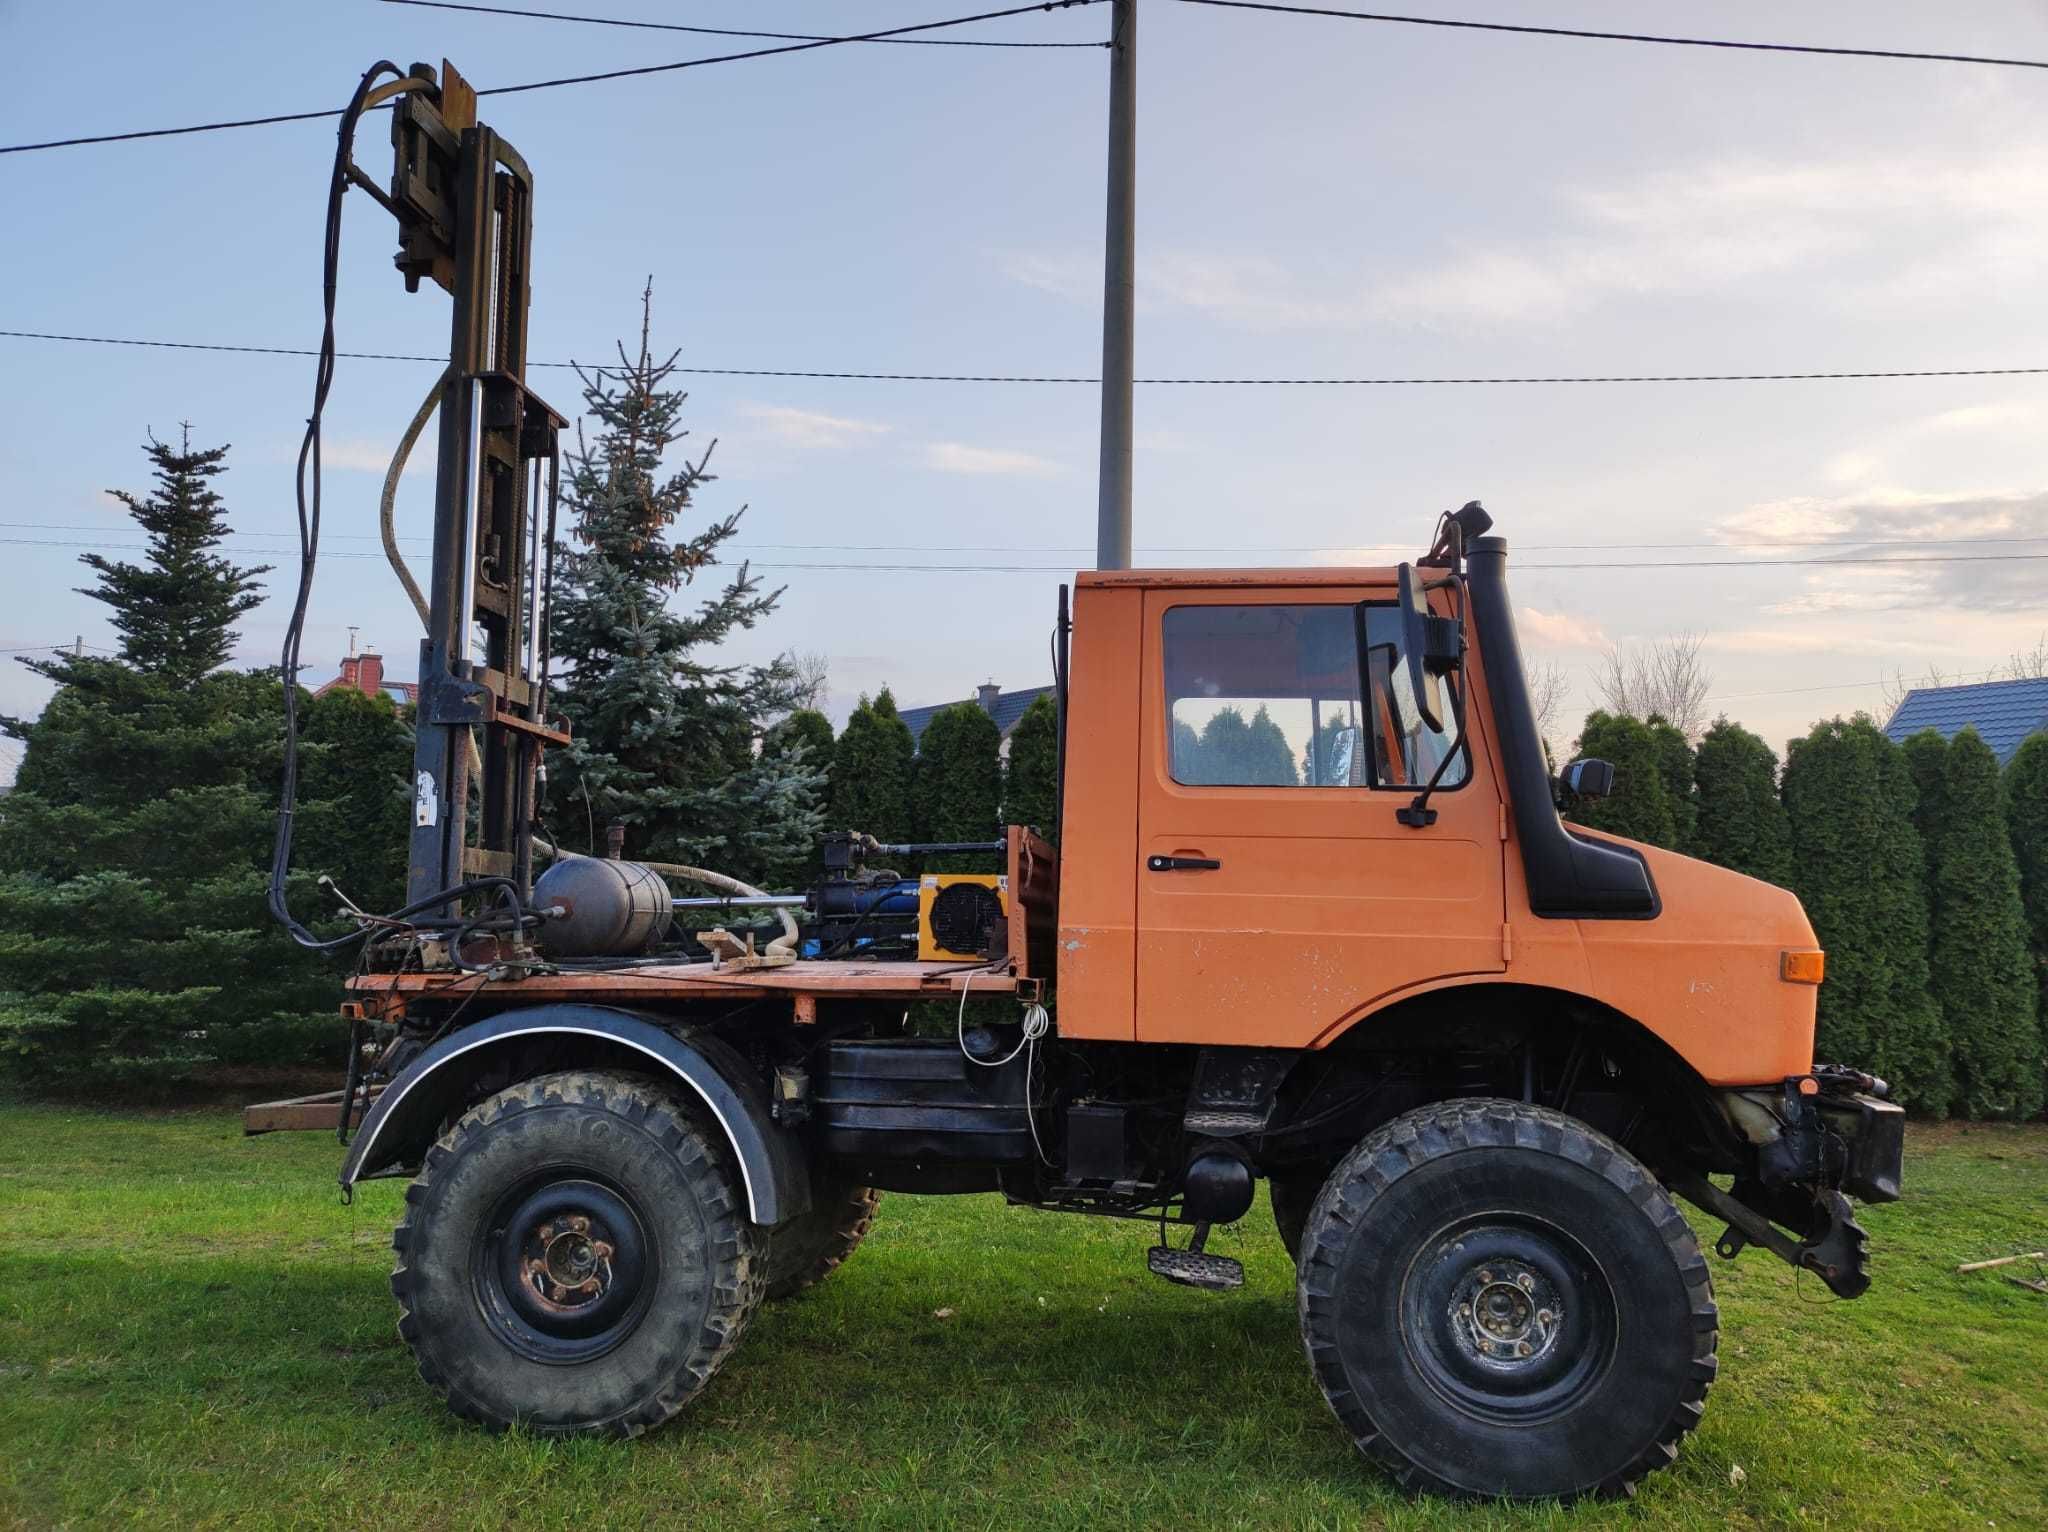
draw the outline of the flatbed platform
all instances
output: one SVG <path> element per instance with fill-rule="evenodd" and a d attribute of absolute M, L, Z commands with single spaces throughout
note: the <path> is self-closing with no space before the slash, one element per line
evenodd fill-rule
<path fill-rule="evenodd" d="M 957 997 L 965 987 L 978 996 L 1016 995 L 1022 982 L 1035 991 L 1036 981 L 1023 980 L 1012 964 L 924 961 L 876 962 L 801 960 L 776 968 L 721 968 L 708 961 L 633 965 L 610 970 L 539 973 L 520 978 L 488 979 L 462 972 L 364 974 L 348 981 L 351 996 L 375 999 L 456 996 L 487 986 L 495 1006 L 569 1002 L 624 1003 L 733 997 L 754 999 L 790 996 L 799 1021 L 812 1019 L 817 999 L 915 1000 Z"/>

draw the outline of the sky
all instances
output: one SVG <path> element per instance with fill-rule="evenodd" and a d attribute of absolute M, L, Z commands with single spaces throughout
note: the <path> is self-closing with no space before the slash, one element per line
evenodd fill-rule
<path fill-rule="evenodd" d="M 2048 367 L 2048 134 L 2038 133 L 2048 78 L 2033 70 L 1670 48 L 1362 23 L 1141 0 L 1137 371 L 1155 377 L 1457 376 Z M 1704 635 L 1713 706 L 1781 745 L 1817 718 L 1882 706 L 1887 676 L 1982 673 L 2048 630 L 2048 376 L 1815 382 L 1341 388 L 1140 386 L 1136 396 L 1135 537 L 1139 564 L 1385 563 L 1421 552 L 1437 513 L 1479 497 L 1505 535 L 1525 648 L 1570 675 L 1572 717 L 1590 707 L 1603 653 L 1687 630 Z M 654 281 L 654 341 L 687 367 L 1094 375 L 1099 362 L 1107 53 L 853 44 L 676 73 L 485 99 L 482 113 L 534 167 L 533 359 L 603 361 L 637 328 L 642 285 Z M 1093 558 L 1098 400 L 1091 386 L 693 377 L 687 448 L 715 447 L 702 513 L 746 512 L 732 547 L 784 593 L 778 611 L 731 646 L 736 660 L 801 650 L 829 656 L 832 714 L 886 683 L 905 707 L 1043 683 L 1058 581 Z M 319 338 L 319 232 L 334 126 L 320 121 L 0 157 L 0 329 L 305 348 Z M 145 489 L 148 434 L 233 444 L 223 490 L 238 557 L 280 566 L 241 632 L 241 661 L 272 661 L 290 600 L 293 462 L 312 390 L 312 359 L 0 340 L 0 649 L 114 639 L 75 559 L 139 541 L 108 489 Z M 18 64 L 0 108 L 0 144 L 340 105 L 370 61 L 451 60 L 480 87 L 734 51 L 761 43 L 376 3 L 51 6 L 0 0 L 0 50 Z M 418 626 L 375 545 L 377 494 L 390 449 L 437 371 L 430 363 L 342 361 L 326 414 L 327 534 L 304 647 L 313 681 L 333 671 L 353 628 L 407 671 Z M 2048 59 L 2048 4 L 2017 0 L 1952 7 L 1844 1 L 1647 8 L 1611 0 L 1409 0 L 1408 14 Z M 403 291 L 385 214 L 348 198 L 337 322 L 344 351 L 445 350 L 446 296 Z M 589 15 L 804 32 L 865 31 L 984 9 L 932 0 L 575 0 Z M 1100 5 L 935 34 L 1048 41 L 1101 39 L 1110 13 Z M 430 446 L 399 495 L 400 533 L 422 554 L 431 516 Z M 0 712 L 34 713 L 48 685 L 0 658 Z M 575 373 L 536 366 L 528 381 L 566 414 L 578 413 Z M 380 118 L 360 135 L 358 160 L 381 178 L 389 155 Z M 1850 558 L 1966 558 L 1880 569 Z"/>

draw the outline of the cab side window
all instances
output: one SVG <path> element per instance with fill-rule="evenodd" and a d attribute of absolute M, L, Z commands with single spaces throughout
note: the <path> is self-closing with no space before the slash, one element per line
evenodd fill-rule
<path fill-rule="evenodd" d="M 1175 607 L 1164 613 L 1162 642 L 1168 711 L 1170 773 L 1185 785 L 1281 787 L 1402 787 L 1425 781 L 1456 742 L 1423 727 L 1405 690 L 1405 669 L 1399 662 L 1399 622 L 1393 607 L 1368 607 L 1365 638 L 1373 694 L 1369 706 L 1361 696 L 1357 608 L 1346 603 Z M 1452 788 L 1465 779 L 1462 757 L 1447 770 L 1441 786 Z"/>

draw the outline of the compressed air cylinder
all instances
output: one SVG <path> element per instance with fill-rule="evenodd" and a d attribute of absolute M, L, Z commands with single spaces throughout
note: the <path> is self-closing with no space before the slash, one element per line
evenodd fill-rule
<path fill-rule="evenodd" d="M 533 906 L 543 912 L 558 907 L 564 913 L 541 924 L 537 941 L 544 955 L 555 958 L 630 956 L 645 952 L 667 933 L 673 917 L 672 895 L 665 880 L 644 865 L 630 861 L 577 857 L 557 861 L 535 881 Z"/>

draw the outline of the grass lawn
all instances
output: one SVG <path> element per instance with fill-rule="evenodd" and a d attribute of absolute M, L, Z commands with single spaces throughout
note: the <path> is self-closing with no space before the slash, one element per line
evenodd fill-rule
<path fill-rule="evenodd" d="M 1009 1209 L 994 1198 L 886 1198 L 874 1236 L 848 1266 L 811 1294 L 761 1311 L 733 1361 L 688 1414 L 636 1444 L 493 1438 L 453 1421 L 416 1381 L 385 1284 L 400 1188 L 386 1181 L 339 1206 L 330 1135 L 244 1137 L 226 1109 L 139 1116 L 0 1106 L 0 1524 L 94 1526 L 127 1519 L 181 1527 L 233 1524 L 467 1525 L 1393 1527 L 2048 1527 L 2048 1301 L 1989 1274 L 1953 1275 L 1956 1261 L 2048 1245 L 2048 1128 L 1947 1128 L 1912 1135 L 1905 1203 L 1868 1212 L 1878 1279 L 1870 1297 L 1844 1304 L 1763 1254 L 1714 1265 L 1722 1313 L 1722 1376 L 1676 1470 L 1649 1480 L 1633 1504 L 1508 1508 L 1405 1500 L 1345 1442 L 1310 1380 L 1296 1331 L 1293 1274 L 1262 1207 L 1214 1244 L 1246 1261 L 1248 1286 L 1232 1295 L 1202 1295 L 1147 1276 L 1145 1226 Z"/>

